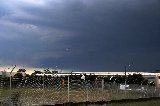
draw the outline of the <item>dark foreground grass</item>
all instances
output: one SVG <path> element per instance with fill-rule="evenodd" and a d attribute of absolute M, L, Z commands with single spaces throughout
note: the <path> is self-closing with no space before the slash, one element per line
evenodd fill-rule
<path fill-rule="evenodd" d="M 106 106 L 160 106 L 160 100 L 153 100 L 151 101 L 141 102 L 129 103 L 117 104 L 113 104 L 107 105 L 106 103 Z"/>
<path fill-rule="evenodd" d="M 150 101 L 139 102 L 125 103 L 120 103 L 106 104 L 101 105 L 99 104 L 91 104 L 86 106 L 160 106 L 160 100 L 148 100 Z M 83 106 L 85 105 L 81 105 L 79 106 Z"/>

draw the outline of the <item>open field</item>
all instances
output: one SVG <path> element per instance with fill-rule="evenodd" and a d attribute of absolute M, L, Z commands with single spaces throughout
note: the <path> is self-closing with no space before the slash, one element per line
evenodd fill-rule
<path fill-rule="evenodd" d="M 7 99 L 8 97 L 16 95 L 16 97 L 20 103 L 24 105 L 39 104 L 50 104 L 50 105 L 68 102 L 74 102 L 74 103 L 78 102 L 82 102 L 87 101 L 94 102 L 103 100 L 107 101 L 108 100 L 112 100 L 129 99 L 142 98 L 144 94 L 140 92 L 128 91 L 121 90 L 117 89 L 103 89 L 103 92 L 102 89 L 95 88 L 90 89 L 82 88 L 76 88 L 70 87 L 69 91 L 69 95 L 68 92 L 68 91 L 67 87 L 61 86 L 60 87 L 54 88 L 43 88 L 45 89 L 39 88 L 12 88 L 11 93 L 9 89 L 2 89 L 1 91 L 1 95 L 0 97 L 5 99 L 8 100 L 4 102 L 10 101 L 11 100 Z M 69 96 L 69 99 L 68 97 Z"/>

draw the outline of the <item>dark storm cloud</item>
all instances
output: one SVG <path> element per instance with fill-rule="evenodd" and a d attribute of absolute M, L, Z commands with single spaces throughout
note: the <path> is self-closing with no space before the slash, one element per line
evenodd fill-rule
<path fill-rule="evenodd" d="M 0 12 L 1 17 L 0 22 L 1 27 L 0 30 L 0 45 L 1 52 L 0 54 L 1 62 L 8 63 L 26 64 L 32 66 L 47 67 L 58 66 L 66 69 L 86 71 L 123 71 L 124 66 L 130 63 L 133 63 L 132 70 L 139 71 L 160 69 L 159 61 L 160 57 L 159 37 L 160 31 L 160 20 L 159 6 L 160 2 L 157 0 L 136 0 L 132 1 L 126 0 L 69 0 L 39 0 L 42 2 L 35 2 L 36 0 L 17 0 L 12 0 L 13 5 L 4 1 L 1 5 L 2 9 Z"/>

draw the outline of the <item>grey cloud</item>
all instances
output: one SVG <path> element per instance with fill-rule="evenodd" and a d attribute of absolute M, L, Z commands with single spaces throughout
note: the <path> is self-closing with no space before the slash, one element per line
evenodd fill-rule
<path fill-rule="evenodd" d="M 119 71 L 123 70 L 124 65 L 128 64 L 130 61 L 134 61 L 135 65 L 134 70 L 151 70 L 155 68 L 159 68 L 158 64 L 160 48 L 159 49 L 160 42 L 159 44 L 160 13 L 159 1 L 155 0 L 141 0 L 143 1 L 135 0 L 134 1 L 124 0 L 120 1 L 116 0 L 68 0 L 67 1 L 63 0 L 57 1 L 47 0 L 44 5 L 25 4 L 14 1 L 14 7 L 7 4 L 8 8 L 12 8 L 8 13 L 4 13 L 0 11 L 0 14 L 5 15 L 1 18 L 0 25 L 4 26 L 0 30 L 1 43 L 0 49 L 2 50 L 0 58 L 7 63 L 7 61 L 33 65 L 49 67 L 55 65 L 65 68 L 70 69 L 96 71 Z M 8 11 L 7 9 L 4 8 L 4 11 Z"/>

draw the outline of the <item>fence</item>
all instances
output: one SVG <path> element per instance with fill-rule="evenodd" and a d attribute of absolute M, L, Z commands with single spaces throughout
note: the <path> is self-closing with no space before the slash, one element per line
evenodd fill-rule
<path fill-rule="evenodd" d="M 120 89 L 120 85 L 121 84 L 104 82 L 104 79 L 97 79 L 93 81 L 88 80 L 76 79 L 71 78 L 71 76 L 60 77 L 56 76 L 29 76 L 31 77 L 11 78 L 11 80 L 8 78 L 0 78 L 0 105 L 5 106 L 24 106 L 41 105 L 48 104 L 46 105 L 51 105 L 63 103 L 68 102 L 81 102 L 88 101 L 92 102 L 105 100 L 104 101 L 112 100 L 127 99 L 145 98 L 152 97 L 160 97 L 160 89 L 154 86 L 142 85 L 130 85 L 130 89 Z"/>

